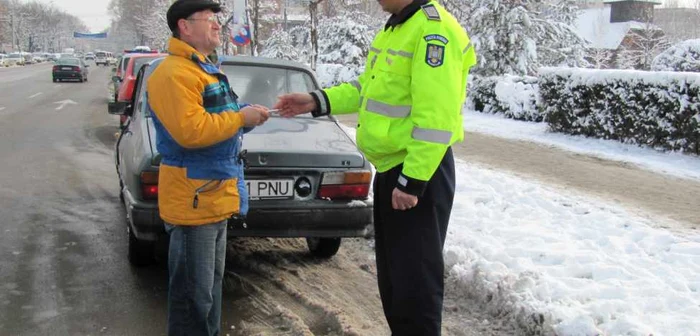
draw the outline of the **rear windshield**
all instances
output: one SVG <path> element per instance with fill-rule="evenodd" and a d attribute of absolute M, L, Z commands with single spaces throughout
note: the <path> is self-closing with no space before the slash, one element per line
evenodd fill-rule
<path fill-rule="evenodd" d="M 106 53 L 102 52 L 97 52 L 95 55 L 98 57 L 105 57 L 106 55 Z"/>
<path fill-rule="evenodd" d="M 62 58 L 63 59 L 59 59 L 57 62 L 58 65 L 71 65 L 76 66 L 80 65 L 80 63 L 78 59 Z"/>
<path fill-rule="evenodd" d="M 240 98 L 240 102 L 264 105 L 269 107 L 274 105 L 279 95 L 294 92 L 307 92 L 316 90 L 316 86 L 310 74 L 300 70 L 269 66 L 239 65 L 224 65 L 221 70 L 227 75 L 232 89 Z"/>

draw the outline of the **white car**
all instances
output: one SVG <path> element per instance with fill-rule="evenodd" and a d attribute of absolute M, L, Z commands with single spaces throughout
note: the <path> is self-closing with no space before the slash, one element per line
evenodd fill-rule
<path fill-rule="evenodd" d="M 7 57 L 8 56 L 4 54 L 0 54 L 0 67 L 6 67 L 10 65 L 6 62 Z"/>
<path fill-rule="evenodd" d="M 23 65 L 25 64 L 25 60 L 21 53 L 9 53 L 11 54 L 7 55 L 6 62 L 7 62 L 9 66 L 14 65 Z"/>

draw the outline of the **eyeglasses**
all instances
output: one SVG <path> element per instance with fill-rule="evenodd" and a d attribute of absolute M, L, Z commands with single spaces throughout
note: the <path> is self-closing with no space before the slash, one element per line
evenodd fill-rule
<path fill-rule="evenodd" d="M 207 21 L 210 23 L 218 23 L 218 19 L 217 16 L 213 15 L 205 19 L 188 18 L 185 20 L 192 21 Z"/>

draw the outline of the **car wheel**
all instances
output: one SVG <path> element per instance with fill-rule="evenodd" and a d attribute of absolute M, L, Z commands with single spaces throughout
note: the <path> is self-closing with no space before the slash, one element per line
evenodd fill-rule
<path fill-rule="evenodd" d="M 53 78 L 53 81 L 54 83 L 57 82 L 59 81 L 55 78 Z"/>
<path fill-rule="evenodd" d="M 335 255 L 338 251 L 341 244 L 341 238 L 327 238 L 307 237 L 306 239 L 308 248 L 313 256 L 326 259 Z"/>
<path fill-rule="evenodd" d="M 154 255 L 153 243 L 140 241 L 135 237 L 130 227 L 127 228 L 129 237 L 128 246 L 128 259 L 131 265 L 138 267 L 148 266 L 155 262 Z"/>

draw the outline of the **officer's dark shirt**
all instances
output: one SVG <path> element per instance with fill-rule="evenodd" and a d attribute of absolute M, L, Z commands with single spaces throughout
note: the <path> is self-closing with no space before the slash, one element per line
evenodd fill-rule
<path fill-rule="evenodd" d="M 385 30 L 395 27 L 400 24 L 404 23 L 406 21 L 416 13 L 421 7 L 429 2 L 429 0 L 415 0 L 407 6 L 397 14 L 392 14 L 388 20 L 385 26 Z"/>

